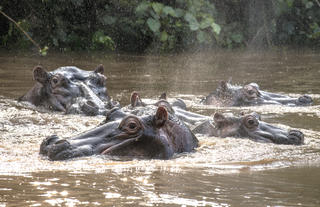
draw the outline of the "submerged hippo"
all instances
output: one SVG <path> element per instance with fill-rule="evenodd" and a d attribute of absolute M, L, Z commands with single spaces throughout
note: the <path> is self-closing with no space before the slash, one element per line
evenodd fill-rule
<path fill-rule="evenodd" d="M 290 130 L 288 131 L 269 124 L 262 121 L 261 120 L 260 116 L 256 113 L 240 116 L 242 117 L 234 117 L 236 116 L 227 117 L 220 113 L 215 113 L 213 122 L 209 121 L 204 122 L 195 127 L 192 131 L 196 134 L 198 133 L 203 134 L 210 136 L 223 137 L 233 137 L 248 138 L 260 142 L 266 142 L 278 144 L 286 144 L 299 145 L 303 144 L 304 140 L 304 134 L 297 130 Z"/>
<path fill-rule="evenodd" d="M 73 138 L 61 139 L 54 135 L 47 138 L 43 141 L 40 147 L 40 154 L 48 156 L 50 160 L 63 160 L 77 157 L 104 154 L 108 155 L 125 156 L 140 158 L 144 158 L 167 159 L 173 156 L 174 153 L 190 152 L 198 146 L 198 140 L 186 125 L 175 116 L 167 111 L 166 107 L 162 106 L 157 107 L 153 106 L 154 111 L 151 115 L 137 116 L 130 114 L 126 114 L 118 115 L 118 110 L 112 110 L 109 114 L 110 117 L 116 116 L 117 117 L 91 130 Z"/>
<path fill-rule="evenodd" d="M 91 115 L 105 114 L 107 110 L 114 106 L 108 94 L 106 86 L 106 77 L 103 75 L 104 71 L 104 67 L 100 65 L 93 71 L 85 71 L 73 66 L 61 67 L 51 72 L 47 72 L 42 66 L 36 66 L 33 71 L 33 76 L 36 83 L 26 94 L 19 98 L 19 101 L 26 101 L 31 103 L 36 106 L 42 106 L 50 110 L 61 111 L 67 113 L 77 113 Z"/>
<path fill-rule="evenodd" d="M 144 103 L 137 92 L 133 92 L 131 96 L 131 105 L 118 109 L 114 109 L 111 114 L 107 115 L 106 122 L 117 119 L 126 115 L 124 114 L 133 114 L 137 115 L 148 114 L 150 106 L 163 106 L 172 114 L 173 114 L 191 128 L 193 133 L 210 136 L 223 137 L 234 137 L 249 138 L 256 141 L 263 142 L 267 142 L 279 144 L 288 144 L 299 145 L 304 143 L 304 137 L 303 133 L 297 130 L 293 130 L 287 131 L 262 121 L 260 116 L 256 113 L 254 113 L 240 117 L 233 116 L 227 117 L 220 113 L 216 113 L 213 117 L 206 116 L 191 112 L 185 110 L 185 105 L 181 99 L 176 100 L 171 103 L 165 100 L 167 96 L 162 95 L 159 100 L 152 104 L 148 104 Z"/>
<path fill-rule="evenodd" d="M 311 105 L 313 101 L 311 97 L 307 95 L 304 95 L 298 98 L 294 98 L 284 95 L 268 92 L 259 89 L 259 85 L 255 83 L 251 83 L 242 87 L 230 84 L 229 82 L 221 81 L 215 92 L 211 93 L 201 101 L 207 105 L 230 106 L 248 106 L 268 104 L 273 104 L 293 106 L 302 106 Z"/>
<path fill-rule="evenodd" d="M 161 106 L 165 107 L 170 114 L 174 115 L 182 121 L 189 126 L 196 125 L 194 124 L 200 123 L 212 118 L 188 111 L 185 102 L 181 99 L 176 99 L 170 103 L 167 101 L 167 97 L 165 93 L 161 94 L 158 100 L 153 101 L 153 103 L 145 103 L 137 92 L 132 92 L 130 99 L 130 104 L 120 109 L 115 107 L 112 111 L 112 116 L 110 116 L 110 112 L 107 113 L 105 122 L 112 121 L 119 118 L 119 117 L 123 117 L 127 114 L 131 114 L 140 116 L 150 114 L 151 105 L 156 107 Z"/>

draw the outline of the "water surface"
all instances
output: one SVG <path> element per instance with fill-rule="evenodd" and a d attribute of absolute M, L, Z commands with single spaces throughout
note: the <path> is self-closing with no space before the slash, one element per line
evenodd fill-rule
<path fill-rule="evenodd" d="M 320 55 L 312 51 L 272 51 L 268 52 L 220 51 L 192 54 L 158 56 L 150 55 L 136 56 L 132 55 L 76 54 L 52 54 L 41 58 L 32 54 L 0 52 L 0 206 L 104 206 L 108 205 L 129 206 L 139 205 L 146 206 L 320 206 L 320 182 L 320 129 L 319 125 L 320 109 L 319 105 L 320 91 Z M 78 115 L 66 115 L 36 109 L 30 105 L 15 101 L 33 85 L 32 70 L 35 65 L 41 64 L 50 71 L 60 66 L 73 65 L 86 70 L 94 69 L 101 62 L 105 67 L 105 72 L 109 94 L 123 105 L 128 104 L 130 94 L 134 90 L 140 92 L 142 97 L 155 99 L 163 92 L 167 92 L 170 98 L 183 98 L 191 111 L 208 115 L 218 111 L 238 114 L 242 111 L 248 112 L 255 111 L 261 113 L 264 120 L 286 129 L 295 128 L 305 133 L 305 144 L 301 146 L 293 146 L 258 143 L 247 139 L 225 138 L 198 136 L 201 145 L 195 152 L 178 155 L 169 160 L 126 160 L 116 157 L 94 156 L 59 162 L 52 162 L 38 155 L 39 145 L 44 137 L 54 134 L 64 137 L 72 136 L 96 126 L 105 118 L 101 116 L 89 117 Z M 226 107 L 204 106 L 198 103 L 203 97 L 214 90 L 219 82 L 231 78 L 236 85 L 257 82 L 263 90 L 299 96 L 303 94 L 310 94 L 315 100 L 315 105 L 308 107 L 265 106 L 253 107 Z"/>

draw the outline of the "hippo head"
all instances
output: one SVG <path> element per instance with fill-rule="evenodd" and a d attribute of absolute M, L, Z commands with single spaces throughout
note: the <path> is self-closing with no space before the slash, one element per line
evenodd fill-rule
<path fill-rule="evenodd" d="M 47 72 L 43 67 L 39 66 L 35 67 L 33 71 L 33 76 L 36 83 L 25 95 L 19 98 L 20 101 L 26 101 L 38 106 L 42 106 L 51 110 L 60 111 L 67 113 L 81 113 L 91 115 L 104 114 L 107 108 L 110 108 L 112 104 L 106 88 L 106 77 L 103 75 L 104 71 L 104 67 L 100 65 L 93 71 L 85 71 L 73 66 L 61 67 L 51 72 Z"/>
<path fill-rule="evenodd" d="M 161 106 L 155 109 L 154 114 L 140 117 L 131 114 L 113 121 L 110 121 L 76 137 L 65 139 L 60 139 L 55 135 L 47 138 L 43 141 L 40 147 L 40 154 L 48 156 L 50 160 L 63 160 L 77 157 L 95 155 L 108 155 L 123 156 L 143 158 L 168 159 L 175 153 L 188 152 L 192 151 L 198 144 L 198 140 L 186 126 L 178 120 L 172 117 L 167 111 L 165 107 Z"/>
<path fill-rule="evenodd" d="M 239 117 L 232 116 L 228 117 L 220 113 L 214 113 L 214 123 L 208 122 L 203 123 L 194 128 L 193 131 L 195 133 L 208 134 L 206 135 L 221 137 L 235 137 L 248 138 L 256 141 L 263 142 L 270 142 L 278 144 L 288 144 L 299 145 L 304 143 L 304 137 L 303 133 L 297 130 L 285 130 L 272 125 L 262 121 L 259 115 L 255 113 L 250 114 Z"/>
<path fill-rule="evenodd" d="M 309 95 L 304 95 L 297 98 L 290 97 L 285 95 L 268 92 L 261 90 L 260 89 L 259 85 L 255 83 L 251 83 L 246 85 L 242 87 L 233 85 L 229 82 L 222 81 L 215 92 L 210 94 L 205 98 L 204 103 L 210 105 L 212 104 L 232 106 L 247 106 L 268 104 L 272 104 L 294 106 L 303 106 L 312 104 L 312 99 Z"/>

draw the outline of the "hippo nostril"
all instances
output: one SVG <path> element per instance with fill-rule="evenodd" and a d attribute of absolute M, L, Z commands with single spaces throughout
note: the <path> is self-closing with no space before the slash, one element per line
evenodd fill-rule
<path fill-rule="evenodd" d="M 307 95 L 304 95 L 298 98 L 298 103 L 303 105 L 304 104 L 311 104 L 312 102 L 312 98 L 311 97 Z"/>
<path fill-rule="evenodd" d="M 289 141 L 289 144 L 294 144 L 298 145 L 303 144 L 304 140 L 304 135 L 301 131 L 297 130 L 290 130 L 289 133 L 288 137 Z"/>
<path fill-rule="evenodd" d="M 63 144 L 67 144 L 65 143 L 69 144 L 69 142 L 65 140 L 59 140 L 55 143 L 56 145 Z"/>
<path fill-rule="evenodd" d="M 303 133 L 301 131 L 297 130 L 290 130 L 289 133 L 289 135 L 291 135 L 299 137 L 304 137 Z"/>
<path fill-rule="evenodd" d="M 50 136 L 45 139 L 47 143 L 47 145 L 54 144 L 58 139 L 59 141 L 59 137 L 57 135 L 54 135 Z"/>
<path fill-rule="evenodd" d="M 88 105 L 92 107 L 95 107 L 97 105 L 92 101 L 89 100 L 85 103 Z"/>

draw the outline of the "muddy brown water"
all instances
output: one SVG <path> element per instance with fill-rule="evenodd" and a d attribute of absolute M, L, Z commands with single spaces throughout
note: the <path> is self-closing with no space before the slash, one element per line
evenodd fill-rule
<path fill-rule="evenodd" d="M 150 55 L 108 55 L 85 53 L 79 54 L 51 54 L 41 58 L 29 53 L 0 52 L 0 207 L 9 206 L 188 206 L 320 206 L 320 105 L 320 53 L 304 50 L 280 50 L 264 52 L 236 51 L 215 51 L 190 54 L 160 56 Z M 121 158 L 97 156 L 80 158 L 67 161 L 52 162 L 38 155 L 39 145 L 44 137 L 55 134 L 65 138 L 95 127 L 103 120 L 103 116 L 89 117 L 78 115 L 66 115 L 38 110 L 29 105 L 16 102 L 16 98 L 23 94 L 33 85 L 32 70 L 35 65 L 41 64 L 49 70 L 62 66 L 73 65 L 83 69 L 93 69 L 101 62 L 105 67 L 105 74 L 108 78 L 107 86 L 112 97 L 124 105 L 128 103 L 130 93 L 134 90 L 140 92 L 142 97 L 155 99 L 164 91 L 172 98 L 184 98 L 190 110 L 208 115 L 218 111 L 238 114 L 242 111 L 255 111 L 261 113 L 264 120 L 284 128 L 297 128 L 305 133 L 305 144 L 301 146 L 292 146 L 258 143 L 246 139 L 207 137 L 199 136 L 200 146 L 195 152 L 178 155 L 169 160 L 126 160 Z M 302 94 L 310 94 L 315 100 L 315 105 L 308 107 L 267 106 L 234 108 L 230 107 L 201 106 L 198 101 L 204 96 L 214 90 L 220 80 L 228 80 L 231 76 L 234 83 L 241 84 L 256 82 L 265 90 L 298 96 Z"/>

